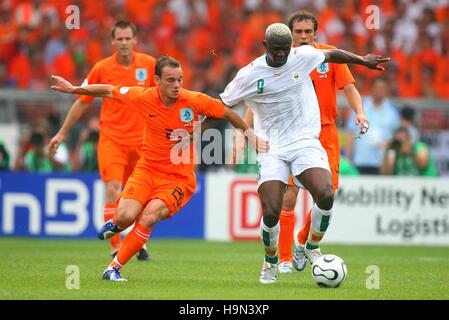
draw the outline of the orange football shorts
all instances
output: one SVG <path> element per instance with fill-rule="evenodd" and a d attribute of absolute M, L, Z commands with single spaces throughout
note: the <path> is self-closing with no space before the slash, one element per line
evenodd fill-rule
<path fill-rule="evenodd" d="M 155 168 L 147 168 L 138 165 L 134 170 L 128 181 L 122 194 L 122 198 L 135 200 L 139 202 L 145 207 L 150 200 L 155 199 L 160 199 L 165 203 L 169 210 L 171 217 L 185 205 L 193 195 L 196 189 L 196 178 L 193 173 L 191 180 L 183 177 L 172 176 L 162 173 Z"/>
<path fill-rule="evenodd" d="M 100 138 L 98 144 L 98 163 L 100 176 L 103 181 L 121 181 L 124 186 L 141 156 L 141 145 L 137 146 L 131 146 L 121 145 L 100 134 Z"/>

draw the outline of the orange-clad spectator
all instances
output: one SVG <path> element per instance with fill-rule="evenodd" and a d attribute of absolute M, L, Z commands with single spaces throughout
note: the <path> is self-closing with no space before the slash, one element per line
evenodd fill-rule
<path fill-rule="evenodd" d="M 430 67 L 434 69 L 436 69 L 437 64 L 440 62 L 441 55 L 438 51 L 433 48 L 432 43 L 432 39 L 426 36 L 423 36 L 418 42 L 420 46 L 420 51 L 416 53 L 417 57 L 418 57 L 418 61 L 420 61 L 423 66 Z"/>
<path fill-rule="evenodd" d="M 400 74 L 398 78 L 399 86 L 399 96 L 403 98 L 414 98 L 419 96 L 421 89 L 420 81 L 422 66 L 417 55 L 407 56 L 407 64 L 408 68 L 404 74 Z"/>
<path fill-rule="evenodd" d="M 68 33 L 69 43 L 73 42 L 82 43 L 88 41 L 90 34 L 89 36 L 90 31 L 82 26 L 81 25 L 79 29 L 74 29 L 72 30 Z"/>
<path fill-rule="evenodd" d="M 32 71 L 32 67 L 31 62 L 28 56 L 27 50 L 22 49 L 11 61 L 9 67 L 9 78 L 14 82 L 16 87 L 22 89 L 26 89 L 29 87 L 29 83 L 31 76 Z"/>
<path fill-rule="evenodd" d="M 435 84 L 435 78 L 436 66 L 439 61 L 441 61 L 441 55 L 432 48 L 432 39 L 425 35 L 423 35 L 418 38 L 417 43 L 420 46 L 415 46 L 415 51 L 408 59 L 408 70 L 405 76 L 401 75 L 399 79 L 400 83 L 400 96 L 403 97 L 411 98 L 423 96 L 434 96 L 435 94 L 433 87 Z"/>
<path fill-rule="evenodd" d="M 197 66 L 202 66 L 210 60 L 210 51 L 216 48 L 216 37 L 208 28 L 199 18 L 196 13 L 192 12 L 191 17 L 191 26 L 192 30 L 189 37 L 188 43 L 191 51 L 192 56 L 192 63 Z"/>
<path fill-rule="evenodd" d="M 400 77 L 404 75 L 408 72 L 409 68 L 408 63 L 408 58 L 406 54 L 399 48 L 394 47 L 393 42 L 393 40 L 391 36 L 386 36 L 385 39 L 385 49 L 383 52 L 384 55 L 392 58 L 392 63 L 396 65 L 398 69 L 398 76 Z"/>
<path fill-rule="evenodd" d="M 86 61 L 89 68 L 102 59 L 106 56 L 105 51 L 104 53 L 102 42 L 101 43 L 102 35 L 100 28 L 91 28 L 89 32 L 89 36 L 86 40 Z"/>
<path fill-rule="evenodd" d="M 8 67 L 5 61 L 0 60 L 0 88 L 13 88 L 15 85 L 11 79 L 9 79 L 8 74 Z"/>
<path fill-rule="evenodd" d="M 449 6 L 444 4 L 444 2 L 440 2 L 436 8 L 435 9 L 435 16 L 437 21 L 441 23 L 443 23 L 449 19 Z"/>
<path fill-rule="evenodd" d="M 319 34 L 321 34 L 322 40 L 328 43 L 336 46 L 340 46 L 340 42 L 345 32 L 345 26 L 343 22 L 343 14 L 345 10 L 345 5 L 344 0 L 334 0 L 328 2 L 328 6 L 324 10 L 320 12 L 318 20 L 319 21 L 318 28 Z"/>
<path fill-rule="evenodd" d="M 0 8 L 0 59 L 7 61 L 11 59 L 15 52 L 15 43 L 17 36 L 18 30 L 14 21 L 12 18 L 12 11 L 10 6 L 6 5 L 2 5 Z"/>
<path fill-rule="evenodd" d="M 123 0 L 105 1 L 77 0 L 1 0 L 0 5 L 0 59 L 6 61 L 9 69 L 18 49 L 16 43 L 22 43 L 31 48 L 39 48 L 44 51 L 45 65 L 51 66 L 55 57 L 65 50 L 68 39 L 76 40 L 81 47 L 74 55 L 78 73 L 104 57 L 112 54 L 108 38 L 103 35 L 109 33 L 109 26 L 119 20 L 129 19 L 138 25 L 142 39 L 138 49 L 143 52 L 151 52 L 156 55 L 167 53 L 178 58 L 186 68 L 185 73 L 186 80 L 202 73 L 199 69 L 210 65 L 209 51 L 215 49 L 217 53 L 229 51 L 236 67 L 242 67 L 264 50 L 261 45 L 262 35 L 259 31 L 269 24 L 283 19 L 279 10 L 295 9 L 299 6 L 313 8 L 320 19 L 318 41 L 359 52 L 373 48 L 377 52 L 391 51 L 392 62 L 390 70 L 396 68 L 397 74 L 389 74 L 396 91 L 404 97 L 415 97 L 422 94 L 422 87 L 413 76 L 414 69 L 419 69 L 418 77 L 434 74 L 432 82 L 437 96 L 445 95 L 444 82 L 446 72 L 437 54 L 444 54 L 444 46 L 449 39 L 441 37 L 449 28 L 449 7 L 446 0 L 413 0 L 407 1 L 399 0 L 295 0 L 288 2 L 276 0 Z M 361 93 L 369 93 L 373 75 L 358 66 L 352 66 Z M 434 40 L 432 46 L 419 51 L 419 63 L 428 66 L 433 65 L 431 70 L 409 65 L 414 61 L 415 49 L 423 47 L 421 40 L 415 45 L 415 40 L 424 34 Z M 74 11 L 65 12 L 70 5 L 78 6 L 81 17 L 79 30 L 65 28 L 66 20 Z M 185 30 L 184 52 L 176 55 L 171 44 L 172 40 L 181 30 Z M 378 12 L 380 28 L 369 28 L 368 23 L 373 23 Z M 387 44 L 392 38 L 393 44 Z M 393 47 L 387 51 L 388 45 Z"/>
<path fill-rule="evenodd" d="M 17 24 L 17 25 L 22 26 L 37 27 L 40 23 L 41 17 L 39 11 L 31 1 L 21 1 L 17 6 L 15 10 L 15 20 Z"/>
<path fill-rule="evenodd" d="M 378 14 L 374 11 L 378 8 L 378 12 L 383 18 L 386 15 L 390 16 L 394 14 L 395 8 L 395 0 L 358 0 L 359 4 L 359 13 L 362 17 L 364 21 L 372 14 Z"/>
<path fill-rule="evenodd" d="M 174 58 L 180 62 L 183 67 L 183 86 L 186 88 L 191 89 L 193 84 L 192 83 L 192 79 L 194 72 L 193 68 L 189 64 L 189 58 L 187 50 L 179 50 L 179 48 L 185 48 L 187 43 L 187 37 L 186 32 L 182 31 L 178 31 L 174 36 L 174 38 L 165 46 L 165 50 L 160 52 L 161 55 L 165 55 L 170 56 Z"/>
<path fill-rule="evenodd" d="M 436 83 L 435 70 L 432 68 L 427 66 L 423 66 L 421 70 L 421 73 L 419 78 L 420 90 L 417 95 L 423 97 L 428 98 L 435 98 L 436 96 Z"/>
<path fill-rule="evenodd" d="M 51 64 L 47 66 L 49 74 L 64 74 L 67 79 L 70 79 L 70 81 L 74 81 L 76 78 L 75 76 L 77 67 L 75 61 L 76 49 L 76 45 L 79 43 L 74 39 L 69 39 L 66 47 L 63 51 L 58 54 L 56 54 Z"/>
<path fill-rule="evenodd" d="M 247 28 L 251 30 L 253 41 L 254 42 L 258 43 L 262 42 L 264 38 L 264 34 L 259 31 L 264 30 L 271 24 L 277 22 L 282 21 L 283 17 L 279 12 L 273 10 L 273 9 L 268 1 L 261 1 L 261 7 L 251 13 L 248 23 Z"/>
<path fill-rule="evenodd" d="M 108 15 L 108 5 L 106 1 L 99 1 L 83 0 L 79 2 L 81 3 L 80 9 L 81 19 L 84 21 L 94 21 L 98 23 L 101 23 L 107 19 Z"/>
<path fill-rule="evenodd" d="M 98 38 L 94 38 L 90 40 L 89 39 L 86 45 L 86 60 L 90 66 L 93 66 L 95 63 L 103 58 L 103 52 L 101 42 Z"/>
<path fill-rule="evenodd" d="M 37 0 L 31 0 L 29 1 L 23 1 L 18 4 L 15 10 L 15 18 L 17 25 L 22 26 L 33 28 L 37 28 L 40 24 L 44 15 L 49 16 L 51 19 L 53 24 L 58 24 L 59 22 L 58 12 L 55 6 L 51 3 L 45 1 Z"/>
<path fill-rule="evenodd" d="M 221 12 L 226 10 L 227 1 L 225 0 L 208 0 L 207 3 L 208 10 L 207 15 L 207 23 L 211 31 L 212 32 L 217 35 L 221 34 L 223 31 L 221 23 L 222 23 L 221 18 Z"/>
<path fill-rule="evenodd" d="M 448 99 L 449 99 L 449 92 L 448 88 L 449 78 L 449 55 L 444 56 L 446 57 L 442 57 L 438 64 L 435 77 L 436 94 L 439 98 Z"/>
<path fill-rule="evenodd" d="M 394 96 L 399 95 L 400 87 L 401 87 L 403 91 L 409 91 L 406 88 L 406 84 L 403 83 L 407 76 L 410 70 L 409 61 L 408 57 L 400 48 L 396 48 L 393 44 L 392 32 L 385 30 L 379 37 L 379 44 L 380 48 L 375 49 L 375 53 L 381 55 L 392 58 L 391 59 L 389 66 L 386 70 L 386 76 L 388 77 L 391 88 L 391 94 Z M 370 94 L 370 85 L 374 79 L 370 79 L 367 83 L 368 87 L 364 87 L 363 94 L 367 95 Z M 410 93 L 404 93 L 402 94 L 410 95 Z M 389 25 L 389 21 L 386 25 Z"/>
<path fill-rule="evenodd" d="M 264 38 L 264 34 L 259 31 L 264 30 L 271 24 L 282 20 L 283 18 L 281 14 L 273 9 L 268 1 L 262 1 L 257 10 L 252 11 L 247 19 L 249 23 L 242 24 L 237 27 L 240 29 L 238 33 L 239 37 L 238 46 L 234 46 L 233 51 L 233 60 L 237 66 L 242 67 L 257 56 L 263 53 L 263 49 L 262 42 Z M 245 22 L 245 17 L 243 16 L 241 18 Z"/>
<path fill-rule="evenodd" d="M 67 12 L 67 8 L 72 5 L 76 5 L 79 7 L 78 1 L 68 0 L 45 0 L 46 3 L 54 7 L 58 15 L 60 23 L 65 23 L 66 20 L 68 16 L 74 12 L 72 11 Z"/>
<path fill-rule="evenodd" d="M 40 25 L 39 28 L 36 28 L 35 31 L 38 36 L 38 41 L 40 46 L 41 46 L 47 43 L 48 40 L 60 33 L 59 27 L 53 24 L 50 16 L 44 16 Z"/>
<path fill-rule="evenodd" d="M 441 49 L 442 53 L 441 57 L 437 64 L 435 77 L 436 93 L 439 98 L 449 99 L 449 92 L 448 88 L 449 78 L 449 19 L 443 26 L 442 31 L 440 35 L 440 40 L 442 47 Z"/>
<path fill-rule="evenodd" d="M 69 80 L 72 81 L 75 79 L 76 70 L 76 66 L 74 62 L 73 58 L 70 52 L 69 51 L 65 51 L 54 59 L 53 64 L 51 67 L 51 72 L 49 73 L 65 75 L 63 76 L 67 79 L 71 79 Z"/>
<path fill-rule="evenodd" d="M 151 13 L 154 6 L 158 1 L 156 0 L 126 0 L 125 5 L 125 10 L 127 14 L 129 19 L 137 25 L 145 25 L 151 23 Z"/>
<path fill-rule="evenodd" d="M 31 71 L 29 84 L 29 88 L 33 90 L 47 90 L 48 86 L 47 70 L 43 61 L 43 53 L 38 50 L 33 50 L 30 55 L 30 60 L 32 68 Z"/>
<path fill-rule="evenodd" d="M 153 41 L 159 45 L 159 51 L 164 52 L 166 47 L 171 41 L 176 31 L 177 22 L 176 17 L 173 13 L 169 10 L 167 2 L 161 2 L 153 7 L 153 11 L 151 17 L 149 27 L 150 31 L 147 35 L 149 41 Z"/>

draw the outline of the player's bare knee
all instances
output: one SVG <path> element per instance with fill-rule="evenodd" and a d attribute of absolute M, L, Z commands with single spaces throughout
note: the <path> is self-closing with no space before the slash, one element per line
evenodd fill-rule
<path fill-rule="evenodd" d="M 296 205 L 299 189 L 298 187 L 289 185 L 283 197 L 283 208 L 289 211 L 294 210 Z"/>
<path fill-rule="evenodd" d="M 273 205 L 265 205 L 263 209 L 263 218 L 264 224 L 268 227 L 273 227 L 278 223 L 281 209 Z"/>
<path fill-rule="evenodd" d="M 126 209 L 122 209 L 119 207 L 117 211 L 116 217 L 116 221 L 119 228 L 123 230 L 127 228 L 134 222 L 134 218 Z"/>
<path fill-rule="evenodd" d="M 116 201 L 116 200 L 119 196 L 121 192 L 121 182 L 119 181 L 114 181 L 116 180 L 112 181 L 108 181 L 105 183 L 105 187 L 106 199 L 110 202 Z"/>
<path fill-rule="evenodd" d="M 294 210 L 296 203 L 297 197 L 295 193 L 287 191 L 284 195 L 283 202 L 283 208 L 284 208 L 288 210 Z"/>
<path fill-rule="evenodd" d="M 316 196 L 316 200 L 318 207 L 324 210 L 328 210 L 332 209 L 334 200 L 334 193 L 331 186 L 329 184 L 329 186 L 320 190 Z"/>
<path fill-rule="evenodd" d="M 145 212 L 147 213 L 143 213 L 140 219 L 140 224 L 141 224 L 147 228 L 152 227 L 159 221 L 158 216 L 156 212 Z"/>
<path fill-rule="evenodd" d="M 161 201 L 160 200 L 157 200 L 150 202 L 144 210 L 141 217 L 140 222 L 142 224 L 147 227 L 153 227 L 155 224 L 169 216 L 169 210 L 165 204 Z"/>
<path fill-rule="evenodd" d="M 147 211 L 142 214 L 140 221 L 140 223 L 146 227 L 151 228 L 166 217 L 165 211 L 161 209 L 157 210 Z"/>

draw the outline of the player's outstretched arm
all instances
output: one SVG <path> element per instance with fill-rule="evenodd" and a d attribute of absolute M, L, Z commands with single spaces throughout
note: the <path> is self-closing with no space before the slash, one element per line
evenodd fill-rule
<path fill-rule="evenodd" d="M 87 95 L 92 96 L 112 98 L 112 91 L 114 87 L 113 85 L 103 84 L 94 84 L 90 85 L 74 86 L 68 81 L 62 77 L 53 75 L 51 76 L 53 83 L 51 89 L 65 93 Z"/>
<path fill-rule="evenodd" d="M 389 61 L 392 59 L 382 57 L 378 55 L 370 54 L 364 56 L 360 56 L 348 51 L 343 50 L 339 49 L 333 49 L 331 50 L 324 50 L 325 58 L 325 62 L 337 63 L 344 64 L 358 64 L 366 66 L 368 68 L 382 71 L 385 69 L 381 66 L 379 66 L 380 63 L 384 63 Z"/>
<path fill-rule="evenodd" d="M 253 129 L 249 127 L 247 123 L 239 116 L 239 114 L 230 108 L 225 106 L 224 116 L 234 127 L 243 131 L 245 135 L 248 139 L 249 143 L 251 143 L 257 152 L 269 152 L 269 144 L 266 140 L 259 137 L 254 133 Z"/>
<path fill-rule="evenodd" d="M 360 131 L 359 136 L 363 135 L 368 131 L 369 127 L 369 121 L 364 110 L 361 96 L 353 83 L 348 83 L 350 84 L 345 85 L 343 89 L 350 107 L 355 112 L 355 116 L 354 121 L 356 125 L 360 125 Z"/>
<path fill-rule="evenodd" d="M 49 149 L 53 155 L 56 153 L 58 146 L 65 140 L 65 136 L 72 127 L 80 118 L 85 112 L 89 106 L 89 104 L 77 99 L 73 104 L 70 109 L 65 119 L 63 124 L 59 130 L 51 139 L 48 145 Z"/>

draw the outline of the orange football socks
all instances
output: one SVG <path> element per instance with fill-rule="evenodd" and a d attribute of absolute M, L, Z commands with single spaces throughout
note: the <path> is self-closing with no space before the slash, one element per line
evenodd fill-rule
<path fill-rule="evenodd" d="M 292 251 L 293 239 L 295 224 L 295 214 L 294 210 L 288 210 L 284 207 L 281 212 L 280 219 L 280 231 L 279 246 L 280 262 L 292 261 Z"/>
<path fill-rule="evenodd" d="M 139 223 L 136 223 L 134 227 L 130 233 L 126 236 L 117 254 L 116 258 L 119 265 L 122 266 L 126 264 L 143 246 L 148 240 L 151 234 L 152 230 L 153 229 L 145 227 Z"/>

